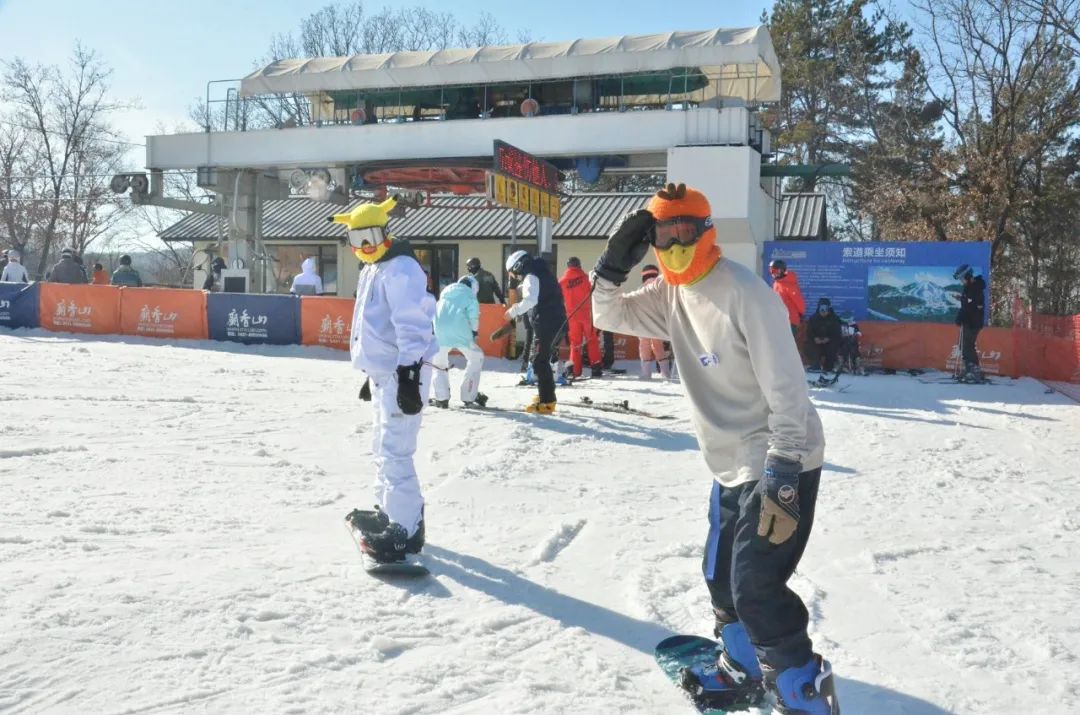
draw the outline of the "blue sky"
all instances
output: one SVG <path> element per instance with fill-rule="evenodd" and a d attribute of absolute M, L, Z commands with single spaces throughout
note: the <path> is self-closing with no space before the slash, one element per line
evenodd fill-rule
<path fill-rule="evenodd" d="M 114 69 L 113 84 L 117 97 L 138 102 L 141 108 L 124 113 L 117 123 L 130 139 L 140 141 L 161 122 L 171 126 L 186 119 L 188 106 L 205 92 L 208 80 L 241 77 L 252 70 L 255 60 L 264 54 L 272 34 L 297 30 L 301 19 L 326 3 L 271 0 L 244 2 L 229 0 L 152 1 L 131 4 L 93 0 L 0 0 L 0 59 L 23 58 L 33 62 L 62 64 L 77 40 L 99 52 Z M 655 0 L 544 0 L 532 3 L 429 0 L 415 3 L 395 3 L 391 6 L 418 5 L 452 13 L 464 22 L 475 20 L 484 10 L 493 14 L 514 39 L 519 28 L 538 40 L 556 40 L 757 24 L 763 7 L 771 7 L 771 0 L 717 0 L 679 3 L 677 12 L 666 11 L 669 6 Z M 377 10 L 388 3 L 367 2 L 368 10 Z"/>

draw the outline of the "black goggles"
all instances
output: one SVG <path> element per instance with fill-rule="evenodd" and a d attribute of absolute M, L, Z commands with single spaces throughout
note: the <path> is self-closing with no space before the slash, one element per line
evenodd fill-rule
<path fill-rule="evenodd" d="M 690 246 L 696 243 L 706 231 L 714 226 L 711 217 L 702 218 L 694 217 L 676 217 L 671 219 L 656 222 L 653 231 L 652 243 L 658 250 L 664 250 L 676 244 L 683 246 Z"/>

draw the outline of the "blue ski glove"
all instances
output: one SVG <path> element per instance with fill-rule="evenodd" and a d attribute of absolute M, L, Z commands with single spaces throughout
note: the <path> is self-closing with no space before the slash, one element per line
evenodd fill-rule
<path fill-rule="evenodd" d="M 757 532 L 759 537 L 767 537 L 772 544 L 779 545 L 787 541 L 796 531 L 800 517 L 798 493 L 801 463 L 780 457 L 771 456 L 766 459 L 764 473 L 756 488 L 761 500 L 761 507 Z"/>
<path fill-rule="evenodd" d="M 398 386 L 396 400 L 399 407 L 405 415 L 417 415 L 423 407 L 420 397 L 420 373 L 422 361 L 418 361 L 410 365 L 401 366 L 397 367 Z"/>
<path fill-rule="evenodd" d="M 608 240 L 605 250 L 600 256 L 594 269 L 596 275 L 620 286 L 627 278 L 630 271 L 643 259 L 651 244 L 651 234 L 656 222 L 651 213 L 643 208 L 625 216 Z"/>

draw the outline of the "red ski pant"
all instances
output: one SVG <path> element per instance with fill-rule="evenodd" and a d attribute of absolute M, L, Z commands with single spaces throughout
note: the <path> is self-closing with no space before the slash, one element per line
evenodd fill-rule
<path fill-rule="evenodd" d="M 570 348 L 570 356 L 575 376 L 581 376 L 583 367 L 582 342 L 587 341 L 588 358 L 590 366 L 601 362 L 601 353 L 598 337 L 590 319 L 583 320 L 577 319 L 571 319 L 568 324 Z"/>

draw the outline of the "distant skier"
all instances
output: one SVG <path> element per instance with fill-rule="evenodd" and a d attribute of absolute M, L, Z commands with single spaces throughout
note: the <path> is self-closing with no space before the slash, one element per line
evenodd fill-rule
<path fill-rule="evenodd" d="M 61 258 L 51 269 L 48 276 L 48 281 L 54 283 L 77 284 L 87 284 L 87 276 L 79 263 L 75 259 L 75 255 L 73 249 L 69 248 L 64 248 L 61 253 Z"/>
<path fill-rule="evenodd" d="M 100 262 L 96 262 L 93 266 L 93 271 L 91 277 L 91 284 L 96 285 L 110 285 L 110 277 L 108 273 Z"/>
<path fill-rule="evenodd" d="M 853 318 L 850 319 L 841 319 L 841 341 L 838 355 L 839 361 L 839 369 L 852 374 L 863 374 L 861 363 L 860 341 L 862 334 L 857 323 Z"/>
<path fill-rule="evenodd" d="M 111 277 L 111 284 L 115 286 L 142 287 L 143 283 L 140 275 L 137 270 L 133 268 L 131 256 L 125 254 L 120 257 L 119 261 L 120 265 L 113 273 Z"/>
<path fill-rule="evenodd" d="M 323 283 L 321 278 L 317 272 L 317 263 L 315 257 L 307 257 L 302 261 L 301 268 L 301 272 L 294 277 L 291 285 L 290 292 L 297 295 L 322 295 L 323 291 Z"/>
<path fill-rule="evenodd" d="M 27 270 L 21 263 L 21 257 L 18 251 L 14 250 L 6 251 L 8 262 L 0 272 L 0 282 L 14 282 L 29 283 L 29 276 Z"/>
<path fill-rule="evenodd" d="M 506 304 L 499 282 L 491 272 L 483 269 L 479 258 L 473 257 L 466 262 L 467 271 L 478 281 L 478 290 L 477 298 L 480 304 Z"/>
<path fill-rule="evenodd" d="M 647 208 L 628 215 L 611 235 L 595 267 L 594 319 L 603 330 L 670 339 L 700 446 L 714 478 L 709 513 L 710 527 L 702 566 L 715 614 L 715 632 L 724 645 L 716 664 L 692 673 L 702 700 L 721 708 L 738 703 L 758 705 L 763 699 L 763 685 L 773 691 L 783 712 L 816 715 L 828 714 L 831 666 L 813 651 L 807 632 L 808 613 L 800 598 L 785 585 L 799 562 L 811 530 L 824 451 L 822 424 L 809 398 L 804 373 L 794 342 L 775 338 L 789 325 L 783 305 L 755 273 L 721 256 L 707 198 L 696 190 L 670 184 L 651 199 Z M 663 278 L 626 295 L 620 287 L 653 244 Z"/>
<path fill-rule="evenodd" d="M 569 353 L 574 377 L 581 377 L 583 370 L 583 354 L 582 344 L 585 343 L 592 377 L 601 377 L 603 373 L 602 358 L 598 336 L 593 325 L 590 301 L 591 286 L 588 275 L 582 270 L 580 259 L 572 257 L 567 260 L 567 267 L 559 282 L 563 295 L 564 306 L 569 315 L 568 324 Z"/>
<path fill-rule="evenodd" d="M 523 250 L 518 250 L 508 257 L 505 267 L 509 275 L 520 282 L 522 299 L 505 312 L 507 321 L 528 314 L 534 337 L 531 353 L 531 366 L 537 382 L 538 395 L 524 410 L 529 413 L 552 414 L 556 407 L 555 378 L 551 363 L 552 351 L 561 337 L 559 332 L 566 320 L 562 290 L 543 257 L 533 257 Z"/>
<path fill-rule="evenodd" d="M 363 203 L 348 213 L 332 216 L 332 222 L 346 224 L 352 251 L 364 265 L 359 275 L 349 346 L 354 367 L 367 374 L 372 402 L 372 449 L 376 473 L 374 486 L 375 510 L 353 510 L 345 518 L 361 535 L 361 548 L 377 561 L 399 561 L 408 553 L 419 553 L 424 543 L 423 499 L 413 460 L 431 370 L 423 362 L 434 354 L 433 322 L 435 301 L 426 291 L 425 275 L 408 242 L 394 239 L 385 232 L 388 214 L 397 202 L 393 197 L 379 204 Z"/>
<path fill-rule="evenodd" d="M 984 380 L 980 366 L 979 356 L 976 344 L 977 337 L 984 324 L 985 314 L 985 297 L 986 283 L 982 276 L 974 276 L 974 268 L 967 264 L 963 264 L 957 268 L 952 276 L 963 281 L 963 291 L 959 296 L 960 304 L 955 320 L 956 325 L 960 327 L 961 356 L 964 364 L 963 371 L 960 377 L 961 381 L 976 383 Z"/>
<path fill-rule="evenodd" d="M 841 345 L 842 337 L 841 321 L 832 308 L 830 299 L 826 297 L 821 297 L 814 315 L 809 318 L 808 325 L 806 346 L 808 355 L 812 365 L 820 369 L 822 373 L 832 372 L 835 368 Z"/>
<path fill-rule="evenodd" d="M 442 408 L 449 407 L 450 394 L 449 369 L 449 353 L 453 350 L 459 350 L 466 358 L 465 376 L 460 387 L 460 399 L 467 407 L 474 404 L 485 406 L 488 398 L 478 390 L 485 355 L 476 342 L 479 328 L 479 303 L 477 299 L 478 281 L 472 276 L 466 276 L 443 290 L 436 306 L 434 326 L 438 349 L 432 361 L 434 373 L 435 406 Z"/>
<path fill-rule="evenodd" d="M 663 378 L 670 378 L 670 369 L 665 341 L 660 339 L 639 336 L 638 341 L 641 377 L 647 380 L 652 378 L 654 365 L 658 363 L 660 373 Z M 650 264 L 643 267 L 641 273 L 642 285 L 647 286 L 659 278 L 660 272 L 658 267 Z"/>
<path fill-rule="evenodd" d="M 798 340 L 798 326 L 802 322 L 805 312 L 805 300 L 800 288 L 796 274 L 787 269 L 786 262 L 780 259 L 773 259 L 769 265 L 769 272 L 773 280 L 773 289 L 780 297 L 787 311 L 792 334 Z"/>

